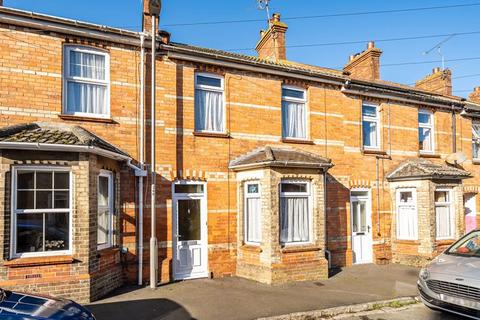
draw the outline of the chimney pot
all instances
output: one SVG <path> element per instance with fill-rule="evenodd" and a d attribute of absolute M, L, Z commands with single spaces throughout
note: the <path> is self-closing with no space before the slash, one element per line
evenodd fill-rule
<path fill-rule="evenodd" d="M 280 22 L 281 15 L 278 13 L 274 13 L 272 17 L 273 22 Z"/>
<path fill-rule="evenodd" d="M 353 54 L 349 56 L 349 62 L 350 62 L 355 59 L 356 55 Z"/>
<path fill-rule="evenodd" d="M 435 67 L 434 69 L 433 67 L 432 73 L 435 74 L 441 72 L 441 68 L 439 67 Z"/>
<path fill-rule="evenodd" d="M 367 49 L 371 49 L 375 48 L 375 44 L 374 41 L 369 41 L 367 45 Z"/>
<path fill-rule="evenodd" d="M 478 86 L 474 88 L 475 93 L 476 92 L 480 92 L 480 86 Z"/>

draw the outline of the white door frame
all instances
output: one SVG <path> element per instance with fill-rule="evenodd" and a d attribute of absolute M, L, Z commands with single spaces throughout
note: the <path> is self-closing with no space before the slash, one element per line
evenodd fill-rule
<path fill-rule="evenodd" d="M 203 182 L 186 180 L 177 181 L 172 184 L 172 251 L 173 255 L 172 268 L 172 275 L 175 280 L 182 280 L 208 277 L 209 272 L 208 267 L 208 243 L 207 198 L 207 183 Z M 178 233 L 178 225 L 177 202 L 179 200 L 200 200 L 201 212 L 201 220 L 200 224 L 201 228 L 201 240 L 202 260 L 202 264 L 204 268 L 204 271 L 189 275 L 180 274 L 176 273 L 177 267 Z M 179 185 L 184 184 L 203 185 L 203 194 L 175 193 L 175 185 Z"/>
<path fill-rule="evenodd" d="M 353 202 L 358 201 L 366 201 L 366 221 L 368 233 L 367 237 L 368 243 L 368 247 L 364 248 L 370 251 L 370 260 L 354 261 L 353 260 L 353 264 L 364 264 L 373 262 L 373 235 L 372 214 L 371 193 L 371 189 L 351 189 L 350 192 L 350 224 L 351 232 L 352 252 L 354 249 L 353 220 Z M 368 193 L 364 196 L 357 196 L 352 194 L 355 192 L 364 192 Z"/>

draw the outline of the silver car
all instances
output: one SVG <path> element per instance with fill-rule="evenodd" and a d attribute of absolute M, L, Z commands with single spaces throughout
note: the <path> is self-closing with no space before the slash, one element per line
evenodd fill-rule
<path fill-rule="evenodd" d="M 436 258 L 427 266 L 420 271 L 419 278 L 417 283 L 421 298 L 423 303 L 428 307 L 435 310 L 444 311 L 457 314 L 474 319 L 480 319 L 480 228 L 469 233 L 456 242 L 448 249 Z"/>

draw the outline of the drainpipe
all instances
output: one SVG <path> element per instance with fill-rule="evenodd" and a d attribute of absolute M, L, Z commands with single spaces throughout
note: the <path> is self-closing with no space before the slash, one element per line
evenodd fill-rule
<path fill-rule="evenodd" d="M 152 69 L 151 72 L 152 76 L 151 81 L 151 169 L 151 227 L 150 250 L 150 288 L 154 289 L 157 285 L 158 265 L 158 244 L 156 236 L 156 161 L 155 157 L 156 143 L 155 135 L 156 127 L 155 114 L 156 92 L 156 69 L 155 71 L 156 63 L 156 16 L 151 14 L 152 22 L 152 28 L 151 65 Z"/>
<path fill-rule="evenodd" d="M 324 169 L 323 173 L 324 175 L 324 204 L 325 216 L 324 227 L 325 247 L 325 252 L 327 256 L 328 264 L 328 269 L 330 270 L 332 266 L 332 262 L 331 253 L 328 249 L 328 228 L 327 223 L 328 219 L 327 217 L 328 213 L 327 206 L 327 173 Z"/>
<path fill-rule="evenodd" d="M 144 120 L 145 122 L 144 107 L 144 92 L 145 86 L 144 79 L 145 63 L 144 59 L 145 51 L 144 45 L 145 35 L 142 33 L 140 36 L 141 45 L 140 62 L 140 108 L 139 112 L 140 122 L 140 129 L 139 146 L 140 144 L 139 156 L 140 166 L 144 168 L 145 159 L 144 150 L 144 133 L 145 127 Z M 143 282 L 143 215 L 144 206 L 143 191 L 144 186 L 143 176 L 140 176 L 138 182 L 139 186 L 138 201 L 139 203 L 138 220 L 138 285 L 142 286 Z"/>
<path fill-rule="evenodd" d="M 456 139 L 456 116 L 454 107 L 452 104 L 452 153 L 456 153 L 457 152 Z"/>

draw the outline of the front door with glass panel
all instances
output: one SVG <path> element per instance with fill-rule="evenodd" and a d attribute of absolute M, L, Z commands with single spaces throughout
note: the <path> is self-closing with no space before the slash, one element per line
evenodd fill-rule
<path fill-rule="evenodd" d="M 465 194 L 464 198 L 465 216 L 465 221 L 466 233 L 476 229 L 477 228 L 476 205 L 476 194 Z"/>
<path fill-rule="evenodd" d="M 208 276 L 208 267 L 207 269 L 208 254 L 206 198 L 206 184 L 179 183 L 174 185 L 173 196 L 173 259 L 174 277 L 176 280 L 197 278 Z"/>
<path fill-rule="evenodd" d="M 368 263 L 372 263 L 372 245 L 371 210 L 369 194 L 367 191 L 352 191 L 351 196 L 351 205 L 352 237 L 353 261 L 354 264 Z"/>

